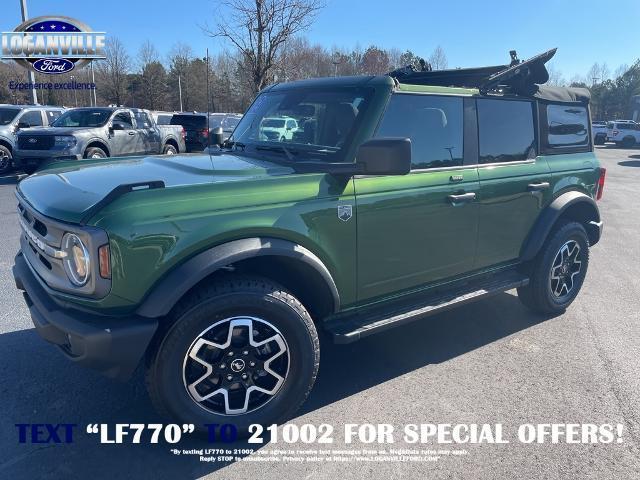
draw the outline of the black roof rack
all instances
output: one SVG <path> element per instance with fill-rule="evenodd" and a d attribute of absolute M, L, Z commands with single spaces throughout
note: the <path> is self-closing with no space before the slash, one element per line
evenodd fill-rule
<path fill-rule="evenodd" d="M 509 93 L 532 95 L 536 84 L 542 84 L 548 81 L 549 75 L 545 65 L 555 54 L 557 49 L 554 48 L 524 61 L 518 60 L 515 50 L 510 52 L 511 64 L 473 68 L 442 70 L 432 70 L 428 64 L 423 64 L 421 72 L 411 66 L 392 71 L 387 74 L 402 83 L 424 85 L 473 88 L 477 88 L 483 93 L 494 91 Z"/>

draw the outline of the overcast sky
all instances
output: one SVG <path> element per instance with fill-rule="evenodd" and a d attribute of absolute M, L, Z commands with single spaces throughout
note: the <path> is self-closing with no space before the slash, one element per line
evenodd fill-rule
<path fill-rule="evenodd" d="M 640 0 L 617 0 L 613 2 L 586 0 L 509 0 L 459 1 L 401 0 L 325 0 L 327 4 L 306 36 L 313 42 L 329 47 L 349 48 L 374 44 L 384 48 L 409 49 L 426 58 L 438 44 L 444 48 L 451 68 L 507 63 L 509 49 L 516 49 L 521 59 L 554 47 L 560 48 L 553 64 L 567 79 L 575 75 L 585 75 L 594 62 L 605 62 L 613 73 L 620 64 L 632 64 L 640 55 Z M 95 30 L 105 31 L 120 38 L 132 54 L 136 53 L 141 43 L 147 39 L 151 40 L 162 54 L 167 53 L 173 44 L 180 41 L 191 45 L 195 54 L 203 54 L 207 47 L 213 52 L 229 46 L 220 40 L 208 38 L 199 27 L 206 21 L 214 25 L 219 11 L 219 3 L 214 0 L 55 0 L 28 0 L 29 15 L 33 17 L 50 14 L 66 15 L 85 22 Z M 20 0 L 1 0 L 0 5 L 0 27 L 3 31 L 12 30 L 20 21 Z"/>

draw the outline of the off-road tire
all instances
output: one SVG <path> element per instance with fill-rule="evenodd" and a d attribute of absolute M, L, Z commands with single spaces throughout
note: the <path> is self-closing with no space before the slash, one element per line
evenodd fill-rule
<path fill-rule="evenodd" d="M 98 147 L 90 147 L 85 151 L 84 156 L 85 159 L 103 158 L 107 158 L 108 156 L 105 152 L 105 151 Z"/>
<path fill-rule="evenodd" d="M 239 436 L 248 436 L 248 427 L 252 424 L 268 425 L 288 420 L 304 402 L 314 385 L 319 366 L 320 350 L 318 335 L 311 317 L 303 305 L 288 291 L 276 283 L 261 277 L 235 275 L 213 281 L 198 288 L 180 301 L 170 316 L 170 326 L 161 335 L 147 357 L 146 385 L 153 404 L 160 414 L 181 423 L 192 423 L 202 432 L 205 424 L 219 424 L 232 423 L 237 427 Z M 246 316 L 264 318 L 278 329 L 287 343 L 289 354 L 288 372 L 280 388 L 267 403 L 255 410 L 239 415 L 218 414 L 206 409 L 195 401 L 187 390 L 183 375 L 186 355 L 196 338 L 205 330 L 220 321 L 237 316 Z"/>
<path fill-rule="evenodd" d="M 170 144 L 165 144 L 163 148 L 163 155 L 174 155 L 178 153 L 176 147 Z"/>
<path fill-rule="evenodd" d="M 587 234 L 582 224 L 575 222 L 562 222 L 554 228 L 540 251 L 530 266 L 530 281 L 528 286 L 517 288 L 519 298 L 525 306 L 538 313 L 551 315 L 561 313 L 574 301 L 581 288 L 587 273 L 589 258 L 589 242 Z M 550 279 L 552 266 L 562 246 L 571 241 L 575 241 L 580 248 L 579 259 L 581 263 L 580 270 L 573 281 L 571 291 L 559 298 L 553 293 Z"/>

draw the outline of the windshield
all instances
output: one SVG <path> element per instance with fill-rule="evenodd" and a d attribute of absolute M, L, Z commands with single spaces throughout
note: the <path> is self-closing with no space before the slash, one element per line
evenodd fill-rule
<path fill-rule="evenodd" d="M 0 108 L 0 126 L 9 125 L 7 124 L 11 123 L 20 111 L 20 109 L 16 108 Z"/>
<path fill-rule="evenodd" d="M 289 155 L 285 152 L 302 153 L 324 157 L 333 162 L 344 146 L 350 142 L 357 123 L 362 117 L 372 90 L 359 88 L 340 88 L 326 89 L 314 88 L 312 89 L 295 89 L 265 93 L 259 96 L 239 122 L 230 140 L 232 144 L 255 147 L 261 149 L 268 147 L 280 155 Z"/>
<path fill-rule="evenodd" d="M 64 113 L 51 125 L 54 127 L 99 127 L 104 126 L 109 119 L 112 112 L 110 109 L 74 109 Z"/>

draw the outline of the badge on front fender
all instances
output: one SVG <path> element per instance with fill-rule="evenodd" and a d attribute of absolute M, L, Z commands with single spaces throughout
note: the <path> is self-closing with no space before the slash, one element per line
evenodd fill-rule
<path fill-rule="evenodd" d="M 349 220 L 352 216 L 352 205 L 338 205 L 337 210 L 337 215 L 339 219 L 345 222 Z"/>

